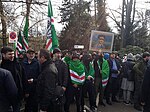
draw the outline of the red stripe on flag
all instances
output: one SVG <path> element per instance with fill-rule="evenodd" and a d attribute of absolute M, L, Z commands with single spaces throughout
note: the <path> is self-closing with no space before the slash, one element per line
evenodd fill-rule
<path fill-rule="evenodd" d="M 49 39 L 47 45 L 46 44 L 46 49 L 48 49 L 48 48 L 52 42 L 52 39 Z"/>
<path fill-rule="evenodd" d="M 104 84 L 108 83 L 108 80 L 107 80 L 103 82 L 101 83 Z"/>
<path fill-rule="evenodd" d="M 24 39 L 23 38 L 23 43 L 26 49 L 28 49 L 28 45 L 26 44 Z"/>
<path fill-rule="evenodd" d="M 15 53 L 17 54 L 15 54 L 16 58 L 20 57 L 19 56 L 18 57 L 19 53 L 17 49 Z"/>
<path fill-rule="evenodd" d="M 70 77 L 71 76 L 77 79 L 81 80 L 85 79 L 85 76 L 82 76 L 80 79 L 80 77 L 75 75 L 75 74 L 70 73 Z"/>
<path fill-rule="evenodd" d="M 51 17 L 51 22 L 54 23 L 54 19 L 52 18 Z"/>
<path fill-rule="evenodd" d="M 17 43 L 17 48 L 18 46 L 21 50 L 22 49 L 22 45 L 21 47 L 19 43 Z"/>

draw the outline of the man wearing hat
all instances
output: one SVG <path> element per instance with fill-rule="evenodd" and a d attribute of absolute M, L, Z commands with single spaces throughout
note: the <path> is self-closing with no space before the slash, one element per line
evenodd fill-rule
<path fill-rule="evenodd" d="M 85 78 L 85 69 L 83 64 L 80 60 L 79 57 L 80 59 L 80 54 L 76 53 L 78 52 L 73 52 L 72 55 L 72 59 L 71 59 L 68 57 L 67 56 L 68 60 L 67 62 L 69 69 L 69 77 L 68 84 L 66 92 L 66 99 L 65 108 L 65 112 L 69 112 L 69 108 L 71 103 L 74 98 L 75 98 L 77 110 L 77 112 L 81 112 L 81 105 L 82 89 L 82 85 L 84 84 Z"/>
<path fill-rule="evenodd" d="M 59 87 L 60 85 L 63 89 L 65 93 L 66 90 L 68 79 L 69 74 L 67 64 L 63 61 L 61 60 L 61 56 L 62 54 L 60 49 L 59 48 L 55 48 L 53 51 L 53 61 L 55 64 L 58 71 L 58 78 L 57 76 L 58 80 L 57 78 L 58 84 Z M 64 96 L 60 99 L 61 101 L 61 105 L 57 106 L 56 109 L 57 107 L 57 112 L 64 112 L 64 100 L 65 96 Z"/>
<path fill-rule="evenodd" d="M 148 61 L 150 56 L 149 52 L 144 52 L 142 56 L 143 59 L 139 60 L 140 61 L 136 64 L 135 64 L 133 68 L 135 72 L 135 85 L 134 100 L 134 108 L 137 110 L 142 111 L 141 104 L 141 94 L 140 96 L 141 90 L 141 86 L 144 78 L 144 74 L 146 70 Z"/>
<path fill-rule="evenodd" d="M 37 79 L 39 75 L 40 71 L 40 65 L 38 61 L 35 57 L 35 51 L 33 49 L 29 49 L 26 54 L 26 57 L 23 61 L 23 66 L 25 70 L 27 81 L 26 79 L 27 84 L 26 87 L 26 91 L 25 98 L 26 96 L 25 112 L 37 112 L 38 110 L 38 103 L 35 101 L 37 101 L 36 96 L 36 85 Z"/>

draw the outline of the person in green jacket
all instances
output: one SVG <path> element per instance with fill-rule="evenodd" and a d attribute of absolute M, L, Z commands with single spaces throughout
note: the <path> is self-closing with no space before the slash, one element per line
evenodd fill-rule
<path fill-rule="evenodd" d="M 65 57 L 64 61 L 68 64 L 69 72 L 69 79 L 66 91 L 66 99 L 65 108 L 65 112 L 69 112 L 69 108 L 71 103 L 75 96 L 75 99 L 77 108 L 77 112 L 81 112 L 82 108 L 81 110 L 81 105 L 82 91 L 82 87 L 84 83 L 85 79 L 85 71 L 83 63 L 81 62 L 79 58 L 80 56 L 81 55 L 74 52 L 72 55 L 72 59 L 69 57 Z"/>

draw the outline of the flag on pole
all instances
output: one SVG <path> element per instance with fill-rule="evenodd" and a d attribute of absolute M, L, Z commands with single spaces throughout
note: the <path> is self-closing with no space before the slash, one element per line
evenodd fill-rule
<path fill-rule="evenodd" d="M 16 52 L 15 50 L 16 53 L 15 54 L 18 59 L 18 56 L 21 52 L 26 51 L 27 51 L 29 47 L 28 44 L 28 29 L 29 23 L 27 17 L 26 18 L 24 29 L 22 34 L 22 31 L 19 31 L 17 43 L 16 41 L 15 46 Z"/>
<path fill-rule="evenodd" d="M 19 52 L 22 52 L 23 50 L 23 45 L 22 47 L 23 44 L 23 40 L 22 42 L 23 38 L 21 34 L 21 31 L 19 31 L 17 44 L 16 47 Z"/>
<path fill-rule="evenodd" d="M 18 58 L 20 53 L 24 52 L 25 50 L 23 48 L 23 35 L 21 31 L 19 31 L 17 43 L 16 41 L 15 46 L 15 50 L 16 48 L 15 53 L 16 58 Z"/>
<path fill-rule="evenodd" d="M 29 22 L 27 17 L 26 16 L 26 20 L 23 32 L 22 45 L 23 48 L 26 52 L 29 48 L 28 43 L 28 30 Z"/>
<path fill-rule="evenodd" d="M 46 34 L 47 38 L 46 43 L 46 49 L 50 51 L 50 52 L 54 52 L 53 51 L 54 48 L 58 48 L 59 44 L 58 46 L 58 39 L 56 35 L 55 27 L 54 26 L 54 21 L 52 8 L 51 1 L 49 0 L 48 9 L 48 19 L 47 30 Z"/>

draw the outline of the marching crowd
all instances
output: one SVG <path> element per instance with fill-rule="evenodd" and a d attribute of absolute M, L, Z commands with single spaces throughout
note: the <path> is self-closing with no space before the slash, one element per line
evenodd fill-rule
<path fill-rule="evenodd" d="M 74 101 L 78 112 L 84 112 L 85 99 L 87 96 L 89 103 L 89 107 L 92 112 L 96 112 L 98 106 L 114 105 L 112 103 L 120 103 L 122 100 L 125 105 L 133 105 L 136 110 L 146 112 L 150 112 L 150 60 L 149 62 L 150 56 L 149 52 L 145 52 L 142 54 L 136 54 L 134 55 L 131 53 L 124 55 L 123 60 L 119 57 L 118 53 L 114 52 L 110 53 L 94 52 L 90 53 L 87 51 L 82 52 L 80 51 L 66 51 L 62 52 L 59 48 L 55 48 L 52 54 L 48 53 L 50 52 L 42 48 L 37 54 L 33 49 L 29 49 L 25 54 L 20 53 L 18 58 L 15 58 L 14 51 L 11 47 L 6 46 L 1 49 L 1 53 L 2 57 L 0 71 L 0 112 L 21 112 L 21 106 L 24 104 L 25 107 L 24 112 L 70 112 L 70 106 Z"/>

